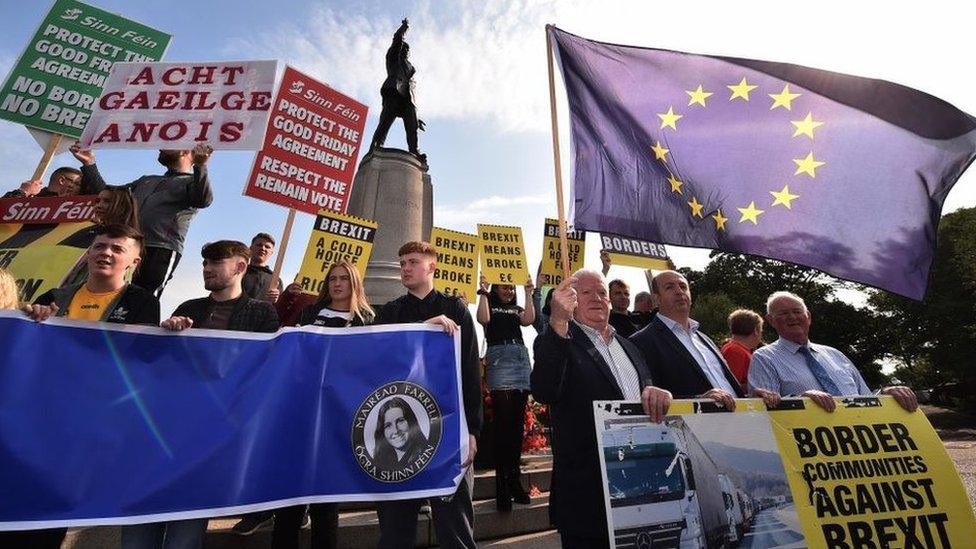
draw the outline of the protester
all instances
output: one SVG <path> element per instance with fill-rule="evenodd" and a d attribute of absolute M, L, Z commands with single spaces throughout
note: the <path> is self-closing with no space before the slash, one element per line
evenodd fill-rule
<path fill-rule="evenodd" d="M 630 290 L 628 285 L 623 280 L 617 279 L 613 279 L 609 284 L 611 307 L 609 322 L 622 337 L 629 337 L 639 329 L 629 309 L 630 305 Z"/>
<path fill-rule="evenodd" d="M 550 327 L 536 338 L 534 344 L 535 364 L 531 374 L 532 394 L 536 401 L 550 406 L 552 421 L 553 476 L 550 500 L 550 519 L 559 531 L 563 549 L 585 549 L 610 547 L 598 447 L 593 416 L 593 400 L 641 400 L 652 422 L 661 422 L 671 402 L 671 393 L 650 385 L 653 379 L 638 349 L 609 325 L 609 305 L 608 290 L 602 275 L 594 271 L 581 270 L 560 283 L 553 293 Z"/>
<path fill-rule="evenodd" d="M 61 316 L 73 319 L 101 321 L 113 323 L 157 325 L 159 320 L 159 302 L 152 294 L 137 285 L 127 283 L 125 277 L 128 270 L 136 268 L 139 264 L 143 241 L 142 235 L 132 227 L 116 224 L 100 228 L 94 241 L 86 253 L 88 273 L 84 282 L 50 290 L 38 298 L 33 305 L 24 307 L 24 312 L 33 319 L 42 321 L 52 316 Z"/>
<path fill-rule="evenodd" d="M 14 309 L 18 308 L 19 302 L 18 291 L 15 278 L 11 273 L 0 266 L 0 309 Z"/>
<path fill-rule="evenodd" d="M 132 228 L 124 225 L 110 225 L 102 228 L 86 254 L 88 274 L 84 282 L 71 286 L 53 289 L 40 296 L 33 305 L 23 307 L 23 313 L 37 321 L 43 321 L 54 316 L 80 320 L 90 320 L 124 324 L 158 325 L 159 319 L 159 301 L 147 291 L 125 281 L 126 271 L 138 265 L 142 242 L 142 235 Z M 59 548 L 66 534 L 66 527 L 44 530 L 0 533 L 0 547 Z"/>
<path fill-rule="evenodd" d="M 525 413 L 530 387 L 531 362 L 522 337 L 521 327 L 531 325 L 535 318 L 535 311 L 531 296 L 535 287 L 530 278 L 524 286 L 525 309 L 517 305 L 514 285 L 500 284 L 489 285 L 482 274 L 480 283 L 477 319 L 483 326 L 488 347 L 485 358 L 487 382 L 491 397 L 493 416 L 493 455 L 495 468 L 496 508 L 504 513 L 512 510 L 512 503 L 527 504 L 532 502 L 521 484 L 521 453 L 523 442 Z"/>
<path fill-rule="evenodd" d="M 802 298 L 789 292 L 779 291 L 770 295 L 766 305 L 767 311 L 766 320 L 776 331 L 779 337 L 776 341 L 755 351 L 752 355 L 748 376 L 748 385 L 753 392 L 764 390 L 772 391 L 783 395 L 808 397 L 828 412 L 833 412 L 837 406 L 832 396 L 851 396 L 872 394 L 855 365 L 840 351 L 832 347 L 811 342 L 809 336 L 812 318 Z M 878 393 L 892 396 L 906 410 L 913 413 L 918 407 L 917 396 L 908 386 L 892 386 L 881 389 Z"/>
<path fill-rule="evenodd" d="M 650 323 L 656 313 L 654 306 L 652 294 L 646 291 L 641 291 L 635 296 L 634 303 L 634 310 L 631 314 L 631 321 L 636 325 L 636 330 L 640 330 Z"/>
<path fill-rule="evenodd" d="M 283 285 L 281 279 L 278 279 L 276 284 L 273 283 L 273 270 L 267 266 L 276 246 L 275 239 L 267 233 L 259 233 L 252 238 L 250 249 L 251 253 L 251 260 L 242 283 L 242 287 L 246 295 L 255 299 L 259 299 L 275 303 L 278 299 Z"/>
<path fill-rule="evenodd" d="M 730 410 L 735 408 L 734 398 L 744 396 L 743 391 L 729 369 L 718 348 L 708 336 L 698 330 L 699 323 L 689 317 L 692 304 L 690 288 L 684 276 L 674 271 L 663 271 L 651 279 L 651 290 L 659 306 L 658 313 L 648 326 L 634 334 L 630 339 L 643 353 L 657 385 L 674 393 L 676 398 L 712 398 Z"/>
<path fill-rule="evenodd" d="M 470 467 L 477 451 L 477 440 L 482 424 L 482 404 L 478 352 L 473 320 L 469 312 L 458 298 L 447 296 L 433 289 L 433 278 L 436 265 L 436 250 L 429 242 L 407 242 L 399 249 L 401 281 L 409 293 L 383 306 L 376 319 L 376 324 L 424 322 L 441 326 L 449 334 L 461 331 L 461 376 L 462 394 L 469 436 L 469 452 L 462 466 L 466 470 L 465 477 L 452 497 L 430 499 L 432 519 L 440 546 L 474 548 L 472 491 L 473 487 L 473 473 Z M 379 548 L 412 547 L 416 535 L 418 512 L 424 499 L 383 501 L 376 504 L 380 528 Z"/>
<path fill-rule="evenodd" d="M 21 184 L 19 188 L 4 194 L 2 198 L 58 197 L 78 194 L 80 189 L 81 171 L 72 167 L 60 167 L 52 172 L 47 186 L 42 188 L 42 183 L 40 179 L 30 180 Z"/>
<path fill-rule="evenodd" d="M 140 226 L 145 235 L 145 248 L 142 266 L 133 282 L 147 289 L 158 298 L 171 278 L 180 260 L 189 225 L 199 209 L 208 207 L 214 201 L 206 166 L 213 149 L 201 143 L 192 150 L 160 150 L 158 160 L 167 170 L 164 175 L 146 175 L 124 186 L 131 189 L 137 201 Z M 95 163 L 95 151 L 83 150 L 76 144 L 69 149 L 82 164 L 82 191 L 87 194 L 96 194 L 107 187 Z"/>
<path fill-rule="evenodd" d="M 736 309 L 729 315 L 728 321 L 731 337 L 721 348 L 721 352 L 733 374 L 741 387 L 746 388 L 748 372 L 752 351 L 756 349 L 761 342 L 763 325 L 762 317 L 756 312 L 745 309 Z"/>
<path fill-rule="evenodd" d="M 250 258 L 250 252 L 247 246 L 238 241 L 223 240 L 207 244 L 202 247 L 204 288 L 210 292 L 207 297 L 189 300 L 178 306 L 171 317 L 159 324 L 162 328 L 172 331 L 181 331 L 191 328 L 196 328 L 271 333 L 278 329 L 278 321 L 273 307 L 268 303 L 253 299 L 243 294 L 241 282 Z M 124 526 L 122 530 L 122 549 L 173 549 L 200 546 L 207 527 L 208 519 L 187 519 L 181 520 Z"/>
<path fill-rule="evenodd" d="M 98 193 L 94 211 L 94 223 L 101 225 L 120 224 L 139 229 L 139 211 L 135 198 L 130 188 L 107 188 Z"/>
<path fill-rule="evenodd" d="M 376 315 L 368 302 L 358 270 L 349 262 L 343 261 L 330 267 L 325 277 L 326 282 L 318 300 L 301 311 L 299 324 L 334 328 L 369 325 Z M 308 513 L 311 518 L 311 547 L 318 549 L 337 547 L 338 521 L 338 503 L 321 503 L 308 506 Z M 301 529 L 307 506 L 301 505 L 275 511 L 272 549 L 298 548 Z M 422 441 L 414 435 L 409 446 L 413 448 Z M 402 414 L 414 414 L 407 405 Z M 382 422 L 377 423 L 377 432 L 381 432 Z M 417 425 L 415 416 L 412 425 Z"/>

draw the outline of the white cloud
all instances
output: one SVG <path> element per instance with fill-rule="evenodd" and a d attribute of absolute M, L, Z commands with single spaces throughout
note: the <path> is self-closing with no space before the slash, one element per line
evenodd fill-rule
<path fill-rule="evenodd" d="M 466 203 L 441 206 L 435 203 L 434 216 L 434 225 L 465 232 L 475 232 L 475 223 L 523 226 L 526 219 L 538 219 L 540 235 L 542 230 L 542 220 L 539 214 L 540 206 L 549 206 L 552 202 L 552 197 L 547 194 L 535 194 L 510 197 L 504 197 L 495 195 Z M 523 229 L 532 230 L 529 226 Z"/>

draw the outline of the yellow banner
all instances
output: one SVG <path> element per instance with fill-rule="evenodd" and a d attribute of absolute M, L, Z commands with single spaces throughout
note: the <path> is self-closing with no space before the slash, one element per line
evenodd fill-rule
<path fill-rule="evenodd" d="M 663 244 L 653 243 L 634 238 L 602 233 L 600 234 L 602 249 L 609 252 L 611 260 L 614 265 L 638 267 L 643 269 L 666 270 L 673 269 L 673 265 Z"/>
<path fill-rule="evenodd" d="M 324 210 L 320 210 L 312 230 L 307 248 L 296 281 L 305 293 L 316 295 L 320 294 L 325 284 L 325 276 L 331 266 L 341 261 L 347 261 L 355 265 L 361 277 L 365 278 L 366 269 L 371 252 L 377 226 L 375 221 Z"/>
<path fill-rule="evenodd" d="M 770 417 L 808 547 L 966 547 L 975 544 L 976 523 L 970 502 L 956 470 L 936 432 L 922 412 L 907 413 L 891 397 L 838 399 L 838 408 L 833 414 L 807 402 L 806 411 L 798 413 L 791 411 L 771 412 Z"/>
<path fill-rule="evenodd" d="M 544 230 L 542 264 L 540 280 L 535 283 L 539 286 L 557 286 L 563 279 L 563 270 L 560 255 L 559 228 L 558 220 L 546 218 Z M 569 255 L 569 272 L 572 273 L 583 268 L 585 249 L 585 231 L 568 231 L 567 235 Z"/>
<path fill-rule="evenodd" d="M 512 284 L 517 286 L 524 285 L 529 278 L 524 242 L 521 227 L 516 227 L 478 224 L 481 270 L 490 284 Z"/>
<path fill-rule="evenodd" d="M 470 234 L 434 227 L 432 227 L 430 240 L 437 251 L 437 265 L 434 275 L 434 288 L 439 291 L 448 295 L 464 297 L 469 303 L 473 302 L 476 295 L 478 283 L 477 277 L 478 261 L 478 236 Z"/>
<path fill-rule="evenodd" d="M 21 303 L 30 303 L 49 290 L 60 286 L 68 274 L 81 258 L 93 239 L 93 235 L 89 229 L 93 225 L 88 222 L 80 223 L 64 223 L 53 225 L 23 225 L 15 223 L 0 223 L 0 266 L 12 273 L 16 280 Z"/>
<path fill-rule="evenodd" d="M 673 401 L 662 423 L 651 423 L 637 402 L 594 402 L 594 411 L 612 548 L 664 537 L 695 546 L 808 547 L 815 549 L 972 547 L 976 523 L 966 490 L 938 435 L 922 412 L 907 413 L 890 397 L 836 397 L 837 409 L 829 414 L 807 399 L 783 399 L 780 408 L 768 411 L 760 399 L 738 399 L 733 414 L 711 401 Z"/>

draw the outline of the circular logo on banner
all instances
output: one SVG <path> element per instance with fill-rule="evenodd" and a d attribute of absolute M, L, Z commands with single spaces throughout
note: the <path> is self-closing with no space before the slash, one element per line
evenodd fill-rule
<path fill-rule="evenodd" d="M 407 481 L 425 468 L 435 453 L 442 435 L 442 416 L 437 402 L 425 388 L 411 382 L 399 381 L 381 386 L 368 395 L 356 413 L 352 429 L 352 447 L 358 463 L 366 473 L 378 481 L 391 483 Z"/>

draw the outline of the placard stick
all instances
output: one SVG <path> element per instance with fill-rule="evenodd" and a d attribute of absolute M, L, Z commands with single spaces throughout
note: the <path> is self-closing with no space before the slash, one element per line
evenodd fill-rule
<path fill-rule="evenodd" d="M 37 180 L 43 177 L 59 147 L 61 143 L 63 136 L 62 134 L 52 133 L 49 141 L 43 155 L 40 160 L 30 180 Z"/>
<path fill-rule="evenodd" d="M 551 112 L 552 136 L 555 174 L 556 196 L 559 227 L 560 250 L 564 279 L 570 276 L 568 259 L 569 255 L 567 231 L 567 225 L 565 217 L 561 168 L 559 136 L 557 118 L 553 60 L 552 55 L 551 33 L 549 32 L 551 25 L 546 25 L 546 55 L 548 64 L 549 88 Z"/>
<path fill-rule="evenodd" d="M 277 254 L 273 271 L 272 282 L 272 287 L 282 290 L 279 286 L 280 274 L 282 267 L 296 212 L 295 208 L 290 208 L 288 214 L 283 232 L 280 240 L 281 244 Z"/>

